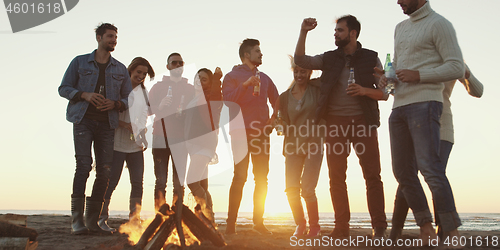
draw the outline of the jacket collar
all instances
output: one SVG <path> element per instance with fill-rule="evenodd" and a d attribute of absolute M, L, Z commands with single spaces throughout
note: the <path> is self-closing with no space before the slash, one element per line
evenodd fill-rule
<path fill-rule="evenodd" d="M 95 61 L 95 54 L 97 50 L 96 48 L 89 56 L 88 58 L 88 62 L 92 62 Z M 112 56 L 110 56 L 110 60 L 109 63 L 114 66 L 118 65 L 117 64 L 116 58 L 115 60 Z"/>

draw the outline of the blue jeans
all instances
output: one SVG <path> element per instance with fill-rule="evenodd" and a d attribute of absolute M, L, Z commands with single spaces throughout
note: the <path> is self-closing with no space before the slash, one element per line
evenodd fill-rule
<path fill-rule="evenodd" d="M 409 207 L 403 193 L 401 188 L 398 186 L 397 190 L 394 204 L 394 208 L 392 220 L 392 227 L 402 229 L 404 226 L 404 222 L 405 222 Z M 440 151 L 439 153 L 441 161 L 444 165 L 446 170 L 448 160 L 453 146 L 452 142 L 441 140 L 440 143 Z M 442 226 L 438 215 L 434 203 L 435 221 L 436 225 L 440 225 Z"/>
<path fill-rule="evenodd" d="M 302 196 L 306 202 L 316 202 L 317 199 L 315 191 L 319 177 L 323 155 L 323 150 L 305 155 L 287 154 L 285 161 L 286 193 L 289 200 L 291 199 L 300 201 L 300 196 Z"/>
<path fill-rule="evenodd" d="M 396 108 L 393 110 L 389 119 L 389 124 L 393 169 L 394 174 L 409 206 L 413 211 L 417 225 L 421 226 L 428 222 L 432 222 L 432 218 L 425 194 L 418 178 L 418 170 L 422 174 L 432 193 L 436 211 L 441 221 L 444 231 L 450 231 L 461 225 L 459 217 L 456 211 L 454 199 L 450 184 L 445 174 L 445 166 L 440 157 L 440 124 L 439 122 L 442 111 L 442 103 L 434 101 L 428 102 L 420 102 Z"/>
<path fill-rule="evenodd" d="M 111 165 L 113 158 L 114 136 L 115 130 L 110 128 L 109 122 L 101 122 L 83 118 L 81 122 L 73 125 L 74 145 L 75 149 L 76 167 L 73 183 L 73 189 L 72 198 L 81 198 L 85 197 L 86 182 L 92 169 L 92 158 L 91 149 L 93 145 L 96 162 L 96 178 L 93 185 L 92 194 L 90 199 L 96 201 L 103 201 L 105 193 L 107 189 L 110 173 Z"/>
<path fill-rule="evenodd" d="M 106 192 L 105 199 L 110 199 L 114 190 L 118 184 L 121 177 L 122 172 L 125 160 L 126 161 L 130 179 L 131 187 L 130 198 L 142 198 L 143 192 L 143 185 L 144 163 L 144 156 L 142 151 L 135 152 L 131 153 L 126 153 L 117 151 L 113 151 L 113 159 L 109 184 L 108 188 Z"/>

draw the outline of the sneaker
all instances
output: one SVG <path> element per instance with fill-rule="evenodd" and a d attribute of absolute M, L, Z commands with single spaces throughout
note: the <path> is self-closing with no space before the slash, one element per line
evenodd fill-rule
<path fill-rule="evenodd" d="M 254 224 L 253 229 L 262 235 L 272 235 L 272 232 L 267 229 L 264 224 L 257 224 L 259 225 L 255 225 Z"/>
<path fill-rule="evenodd" d="M 372 229 L 372 239 L 379 239 L 386 238 L 386 228 L 380 227 L 374 227 L 376 228 Z"/>
<path fill-rule="evenodd" d="M 306 228 L 306 224 L 304 223 L 305 224 L 301 224 L 297 226 L 295 231 L 293 235 L 294 236 L 300 237 L 305 235 Z"/>
<path fill-rule="evenodd" d="M 349 237 L 349 229 L 344 229 L 334 228 L 334 230 L 330 233 L 329 237 L 334 238 L 344 238 Z"/>
<path fill-rule="evenodd" d="M 306 237 L 316 237 L 320 235 L 321 228 L 320 225 L 310 225 L 308 235 L 307 233 Z"/>

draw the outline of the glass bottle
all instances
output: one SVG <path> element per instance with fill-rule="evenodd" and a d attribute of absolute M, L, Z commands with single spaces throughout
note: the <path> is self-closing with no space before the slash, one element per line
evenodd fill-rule
<path fill-rule="evenodd" d="M 253 95 L 254 96 L 259 96 L 260 94 L 260 84 L 261 86 L 260 79 L 260 72 L 256 67 L 256 71 L 255 75 L 258 79 L 259 77 L 259 82 L 258 84 L 254 86 Z"/>
<path fill-rule="evenodd" d="M 354 69 L 352 66 L 350 69 L 348 81 L 348 85 L 355 83 Z"/>

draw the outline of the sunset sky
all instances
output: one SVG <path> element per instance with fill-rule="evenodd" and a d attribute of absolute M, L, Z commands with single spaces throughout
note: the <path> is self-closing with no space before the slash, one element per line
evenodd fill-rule
<path fill-rule="evenodd" d="M 264 58 L 259 70 L 269 75 L 276 85 L 280 93 L 286 90 L 293 78 L 288 56 L 294 52 L 302 20 L 307 17 L 317 17 L 318 27 L 309 33 L 306 44 L 306 54 L 314 55 L 335 49 L 334 36 L 335 19 L 348 13 L 357 17 L 362 26 L 359 39 L 363 46 L 378 52 L 380 60 L 384 63 L 387 52 L 393 54 L 393 38 L 395 25 L 406 18 L 396 0 L 375 1 L 371 0 L 340 1 L 336 0 L 257 0 L 249 2 L 236 0 L 192 1 L 135 1 L 85 0 L 61 17 L 32 29 L 13 34 L 5 11 L 0 11 L 0 66 L 4 91 L 0 99 L 1 125 L 0 210 L 70 210 L 70 197 L 75 165 L 72 124 L 65 120 L 67 100 L 59 96 L 57 90 L 67 66 L 75 56 L 92 52 L 97 46 L 94 29 L 101 22 L 114 23 L 118 28 L 118 43 L 112 55 L 127 66 L 136 55 L 148 59 L 159 77 L 165 71 L 166 57 L 173 52 L 179 52 L 192 69 L 221 67 L 224 74 L 241 62 L 238 56 L 239 43 L 246 38 L 259 38 Z M 458 81 L 451 99 L 455 129 L 455 142 L 448 165 L 447 174 L 453 187 L 458 213 L 498 213 L 500 209 L 499 180 L 500 120 L 494 99 L 500 91 L 500 85 L 497 78 L 500 53 L 497 47 L 500 36 L 498 32 L 500 0 L 430 0 L 431 8 L 453 22 L 464 57 L 472 72 L 486 86 L 482 99 L 470 97 Z M 281 153 L 282 139 L 273 134 L 271 138 L 271 155 L 267 204 L 267 212 L 290 212 L 284 191 L 284 158 Z M 209 168 L 218 174 L 209 178 L 215 212 L 226 212 L 233 165 L 228 154 L 228 146 L 220 136 L 218 150 L 220 163 Z M 381 122 L 379 138 L 387 214 L 391 212 L 397 183 L 392 173 L 388 127 L 388 121 L 393 101 L 391 97 L 387 102 L 380 102 Z M 364 181 L 356 156 L 352 154 L 349 158 L 348 186 L 352 212 L 367 212 Z M 154 175 L 151 148 L 145 151 L 145 162 L 143 210 L 153 210 Z M 112 197 L 111 210 L 127 210 L 130 188 L 128 172 L 124 170 L 121 181 Z M 321 212 L 332 212 L 326 161 L 324 161 L 317 191 Z M 251 212 L 252 208 L 253 177 L 250 172 L 245 188 L 241 211 Z M 95 171 L 87 183 L 87 192 L 90 196 Z M 192 82 L 193 75 L 184 75 Z M 167 192 L 171 194 L 171 183 Z"/>

